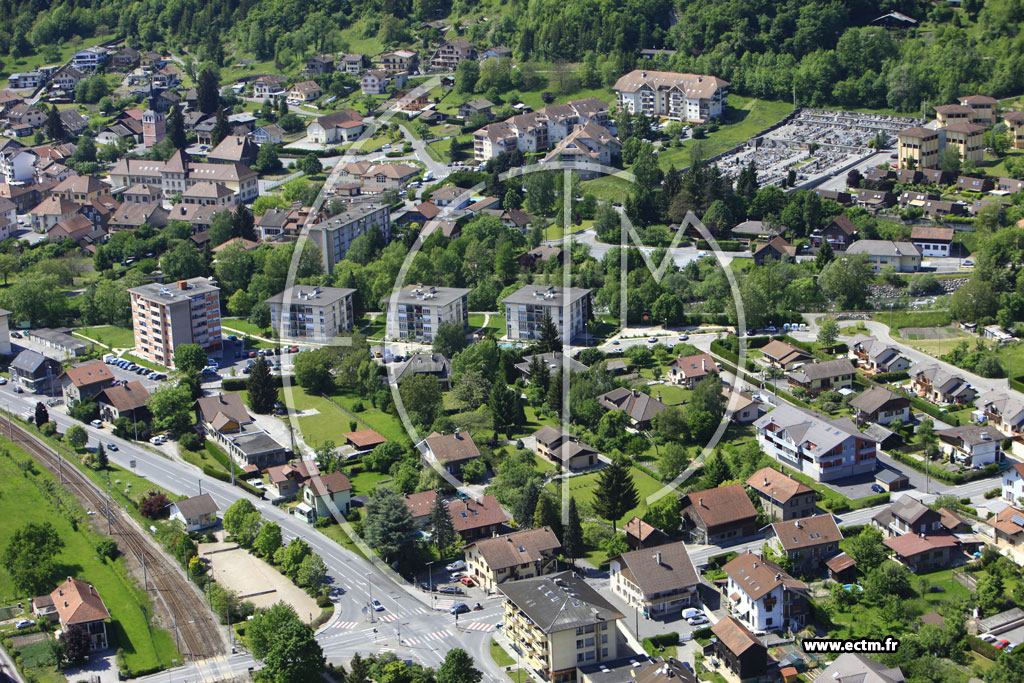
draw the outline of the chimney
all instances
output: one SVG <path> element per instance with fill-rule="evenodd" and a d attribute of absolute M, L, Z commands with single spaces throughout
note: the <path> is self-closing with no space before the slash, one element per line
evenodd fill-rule
<path fill-rule="evenodd" d="M 766 486 L 768 485 L 768 481 L 766 475 L 764 478 L 764 484 L 762 485 Z"/>
<path fill-rule="evenodd" d="M 706 359 L 702 358 L 701 361 L 701 365 L 702 371 L 706 373 L 707 370 L 706 365 Z"/>
<path fill-rule="evenodd" d="M 183 291 L 188 289 L 188 284 L 186 280 L 179 280 L 177 283 L 178 289 Z"/>
<path fill-rule="evenodd" d="M 758 565 L 756 561 L 754 563 L 753 561 L 752 567 L 753 569 L 757 569 Z"/>
<path fill-rule="evenodd" d="M 656 561 L 659 566 L 662 565 L 662 554 L 659 550 L 655 555 Z"/>
<path fill-rule="evenodd" d="M 775 576 L 775 581 L 780 581 L 782 575 L 779 573 L 778 572 Z"/>
<path fill-rule="evenodd" d="M 801 529 L 803 527 L 798 519 L 795 524 L 795 525 L 797 529 Z"/>
<path fill-rule="evenodd" d="M 704 507 L 703 497 L 700 497 L 699 500 L 699 505 L 700 507 Z"/>
<path fill-rule="evenodd" d="M 459 426 L 458 428 L 457 426 L 454 431 L 454 437 L 457 439 L 461 439 Z"/>

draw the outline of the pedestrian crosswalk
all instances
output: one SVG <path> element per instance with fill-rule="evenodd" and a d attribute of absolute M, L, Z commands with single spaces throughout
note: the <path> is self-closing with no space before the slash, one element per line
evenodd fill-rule
<path fill-rule="evenodd" d="M 422 636 L 414 637 L 407 637 L 402 640 L 409 645 L 417 645 L 432 641 L 441 640 L 445 638 L 448 634 L 448 631 L 440 630 Z"/>
<path fill-rule="evenodd" d="M 396 620 L 399 618 L 397 614 L 389 613 L 380 615 L 380 621 L 385 622 L 391 622 Z"/>
<path fill-rule="evenodd" d="M 470 624 L 465 628 L 468 630 L 490 632 L 495 628 L 494 624 L 483 622 L 478 621 Z"/>
<path fill-rule="evenodd" d="M 343 621 L 335 623 L 335 628 L 342 629 L 351 629 L 356 628 L 357 622 L 353 621 Z"/>
<path fill-rule="evenodd" d="M 451 599 L 443 599 L 435 601 L 434 606 L 434 610 L 450 610 L 454 605 L 455 600 Z"/>

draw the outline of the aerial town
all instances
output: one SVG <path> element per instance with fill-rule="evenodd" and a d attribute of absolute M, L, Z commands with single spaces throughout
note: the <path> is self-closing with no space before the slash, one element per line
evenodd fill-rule
<path fill-rule="evenodd" d="M 783 1 L 351 2 L 108 3 L 6 3 L 0 23 L 0 682 L 545 683 L 1013 683 L 1024 682 L 1024 31 L 1024 10 L 1016 0 Z"/>

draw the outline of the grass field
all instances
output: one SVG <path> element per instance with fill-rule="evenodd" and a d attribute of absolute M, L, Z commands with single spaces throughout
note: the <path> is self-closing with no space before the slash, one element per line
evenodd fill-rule
<path fill-rule="evenodd" d="M 265 336 L 271 330 L 263 330 L 254 325 L 246 320 L 238 318 L 224 318 L 222 321 L 222 328 L 226 330 L 231 330 L 232 332 L 257 336 Z"/>
<path fill-rule="evenodd" d="M 638 505 L 624 514 L 616 523 L 620 526 L 635 516 L 642 516 L 647 509 L 646 499 L 662 488 L 663 484 L 639 469 L 631 466 L 630 471 L 638 493 Z M 593 472 L 587 474 L 571 477 L 569 483 L 570 494 L 576 499 L 577 503 L 591 504 L 597 492 L 597 479 L 600 472 Z M 554 482 L 550 482 L 546 488 L 553 493 L 558 493 Z"/>
<path fill-rule="evenodd" d="M 145 615 L 153 611 L 148 596 L 127 577 L 123 561 L 119 560 L 109 564 L 97 558 L 94 546 L 101 538 L 81 525 L 76 532 L 67 518 L 60 514 L 28 477 L 40 483 L 55 479 L 36 464 L 36 474 L 23 475 L 17 466 L 8 458 L 0 457 L 0 547 L 6 546 L 13 533 L 26 522 L 25 510 L 32 510 L 31 521 L 52 523 L 65 546 L 56 559 L 55 577 L 74 576 L 92 583 L 103 598 L 112 618 L 108 631 L 116 645 L 124 647 L 129 668 L 137 669 L 166 666 L 177 656 L 172 635 L 149 624 Z M 0 595 L 5 603 L 18 599 L 23 600 L 32 596 L 19 594 L 15 589 L 8 574 L 0 570 Z M 0 444 L 21 462 L 30 457 L 10 442 L 0 439 Z M 72 503 L 69 495 L 63 499 L 65 506 Z"/>
<path fill-rule="evenodd" d="M 316 414 L 298 418 L 300 431 L 305 441 L 313 448 L 329 439 L 337 444 L 341 443 L 343 433 L 349 431 L 350 420 L 357 419 L 357 429 L 367 426 L 391 440 L 408 442 L 409 438 L 398 418 L 372 407 L 363 397 L 342 393 L 335 394 L 331 398 L 355 416 L 355 419 L 325 398 L 310 395 L 299 386 L 292 386 L 282 390 L 284 404 L 299 410 L 317 410 Z M 362 402 L 364 409 L 358 412 L 352 409 L 357 402 Z"/>
<path fill-rule="evenodd" d="M 377 486 L 391 482 L 392 478 L 389 475 L 371 471 L 362 471 L 357 474 L 351 474 L 351 471 L 346 471 L 353 488 L 352 493 L 353 496 L 364 495 L 369 495 Z"/>
<path fill-rule="evenodd" d="M 77 336 L 94 340 L 111 348 L 131 348 L 135 347 L 134 333 L 132 329 L 110 326 L 100 326 L 102 327 L 79 328 L 72 333 Z"/>

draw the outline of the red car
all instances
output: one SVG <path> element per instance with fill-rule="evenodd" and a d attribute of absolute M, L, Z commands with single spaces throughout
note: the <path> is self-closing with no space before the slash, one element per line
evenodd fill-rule
<path fill-rule="evenodd" d="M 299 349 L 300 348 L 296 346 L 292 346 L 289 350 L 290 353 L 298 353 Z"/>
<path fill-rule="evenodd" d="M 1004 639 L 994 644 L 994 648 L 1001 650 L 1007 647 L 1010 643 L 1010 641 Z"/>
<path fill-rule="evenodd" d="M 475 585 L 473 578 L 469 577 L 463 577 L 458 581 L 464 585 L 468 587 Z"/>
<path fill-rule="evenodd" d="M 255 350 L 253 351 L 249 351 L 247 355 L 248 355 L 249 358 L 254 358 L 257 356 L 257 352 Z"/>

